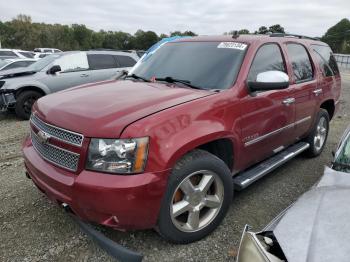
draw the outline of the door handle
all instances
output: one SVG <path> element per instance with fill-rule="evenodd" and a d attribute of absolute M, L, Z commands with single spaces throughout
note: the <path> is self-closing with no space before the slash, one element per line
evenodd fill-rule
<path fill-rule="evenodd" d="M 288 98 L 282 101 L 283 104 L 288 106 L 289 105 L 295 103 L 295 98 Z"/>
<path fill-rule="evenodd" d="M 316 95 L 314 96 L 320 96 L 318 95 L 322 94 L 323 90 L 321 89 L 316 89 L 312 92 Z"/>
<path fill-rule="evenodd" d="M 79 76 L 81 77 L 88 77 L 89 75 L 90 74 L 86 74 L 84 73 Z"/>

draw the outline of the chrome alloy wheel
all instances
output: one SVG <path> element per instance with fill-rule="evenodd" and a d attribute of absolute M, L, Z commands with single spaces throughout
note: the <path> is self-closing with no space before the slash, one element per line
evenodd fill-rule
<path fill-rule="evenodd" d="M 181 231 L 186 232 L 194 232 L 203 229 L 212 222 L 219 212 L 223 202 L 224 196 L 224 188 L 221 178 L 215 173 L 208 170 L 202 170 L 190 174 L 184 179 L 181 182 L 173 194 L 170 213 L 173 224 Z"/>
<path fill-rule="evenodd" d="M 325 118 L 323 117 L 322 116 L 319 120 L 314 138 L 314 145 L 316 150 L 319 151 L 321 150 L 325 142 L 327 135 L 327 122 Z"/>

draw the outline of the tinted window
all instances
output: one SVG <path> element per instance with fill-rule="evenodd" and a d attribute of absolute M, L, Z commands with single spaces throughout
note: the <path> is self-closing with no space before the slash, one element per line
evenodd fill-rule
<path fill-rule="evenodd" d="M 308 54 L 304 46 L 303 46 L 299 44 L 287 44 L 287 48 L 289 59 L 291 63 L 293 71 L 293 74 L 296 82 L 301 82 L 311 80 L 313 79 L 313 70 L 311 62 Z"/>
<path fill-rule="evenodd" d="M 14 52 L 10 51 L 1 51 L 0 49 L 0 56 L 6 56 L 13 57 L 17 57 L 17 56 Z"/>
<path fill-rule="evenodd" d="M 19 52 L 20 54 L 28 58 L 33 58 L 34 57 L 34 53 L 28 52 Z"/>
<path fill-rule="evenodd" d="M 90 68 L 90 69 L 94 70 L 103 69 L 116 68 L 118 67 L 115 59 L 112 55 L 104 54 L 88 54 L 88 60 Z"/>
<path fill-rule="evenodd" d="M 256 80 L 258 74 L 263 72 L 270 71 L 279 71 L 286 72 L 286 70 L 284 62 L 281 51 L 278 45 L 276 44 L 266 44 L 261 47 L 257 52 L 251 67 L 250 72 L 248 78 L 249 80 L 254 81 Z"/>
<path fill-rule="evenodd" d="M 117 55 L 115 56 L 118 62 L 120 68 L 121 67 L 133 67 L 136 63 L 136 61 L 132 58 L 128 56 Z"/>
<path fill-rule="evenodd" d="M 52 53 L 54 51 L 51 49 L 43 49 L 43 52 L 48 53 Z"/>
<path fill-rule="evenodd" d="M 235 81 L 245 54 L 245 50 L 248 48 L 246 44 L 229 42 L 228 43 L 212 42 L 168 42 L 160 47 L 156 50 L 145 55 L 133 69 L 130 73 L 134 73 L 148 79 L 155 77 L 159 78 L 172 77 L 178 79 L 190 81 L 194 85 L 204 89 L 225 89 L 231 87 Z"/>
<path fill-rule="evenodd" d="M 325 76 L 331 76 L 339 74 L 339 70 L 335 59 L 330 48 L 331 47 L 326 46 L 316 45 L 312 45 L 312 48 L 316 55 L 319 65 Z"/>

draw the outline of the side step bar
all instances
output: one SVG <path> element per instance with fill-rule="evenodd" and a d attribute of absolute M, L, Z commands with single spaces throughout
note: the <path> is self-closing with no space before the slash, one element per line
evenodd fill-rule
<path fill-rule="evenodd" d="M 289 147 L 281 152 L 262 162 L 233 177 L 233 181 L 235 189 L 241 190 L 247 187 L 256 181 L 277 168 L 290 160 L 310 147 L 309 143 L 304 142 L 300 142 L 296 144 Z"/>

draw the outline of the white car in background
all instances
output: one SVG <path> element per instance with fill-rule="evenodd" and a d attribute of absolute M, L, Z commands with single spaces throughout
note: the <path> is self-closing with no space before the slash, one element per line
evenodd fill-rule
<path fill-rule="evenodd" d="M 0 60 L 0 71 L 24 67 L 26 67 L 32 64 L 38 60 L 31 58 L 27 58 L 25 59 L 21 58 L 19 59 L 12 59 Z"/>
<path fill-rule="evenodd" d="M 57 53 L 62 52 L 61 50 L 54 48 L 35 48 L 34 51 L 36 53 Z"/>
<path fill-rule="evenodd" d="M 36 53 L 35 52 L 34 59 L 40 59 L 52 54 L 54 53 Z"/>
<path fill-rule="evenodd" d="M 7 59 L 24 58 L 34 58 L 35 53 L 30 51 L 21 50 L 17 49 L 0 49 L 0 59 Z"/>

